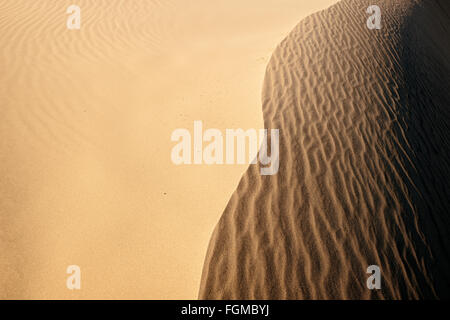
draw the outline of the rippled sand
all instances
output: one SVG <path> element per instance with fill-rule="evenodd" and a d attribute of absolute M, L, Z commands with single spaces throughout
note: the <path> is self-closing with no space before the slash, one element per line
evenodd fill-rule
<path fill-rule="evenodd" d="M 450 49 L 448 39 L 450 24 L 450 1 L 408 0 L 379 1 L 382 12 L 382 30 L 368 30 L 366 9 L 374 1 L 358 0 L 344 0 L 328 9 L 312 15 L 301 21 L 275 51 L 267 67 L 262 95 L 264 123 L 266 128 L 280 128 L 280 170 L 277 176 L 261 176 L 256 165 L 248 169 L 231 198 L 212 236 L 203 271 L 200 298 L 213 299 L 289 299 L 450 298 L 450 156 Z M 370 291 L 366 288 L 367 267 L 374 264 L 381 268 L 382 289 Z"/>

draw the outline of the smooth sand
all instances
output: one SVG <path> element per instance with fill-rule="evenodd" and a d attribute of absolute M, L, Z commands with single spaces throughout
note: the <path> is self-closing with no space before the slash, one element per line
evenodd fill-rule
<path fill-rule="evenodd" d="M 205 126 L 217 128 L 263 128 L 260 97 L 265 68 L 273 50 L 300 19 L 335 2 L 331 0 L 197 0 L 193 1 L 117 0 L 74 1 L 48 0 L 0 0 L 0 298 L 173 298 L 196 298 L 198 291 L 202 267 L 210 234 L 247 166 L 174 166 L 170 159 L 172 130 L 180 127 L 191 128 L 194 120 L 203 120 Z M 82 291 L 71 291 L 66 288 L 66 267 L 71 264 L 80 265 L 82 273 Z M 82 27 L 78 32 L 66 29 L 67 7 L 75 3 L 82 8 Z"/>
<path fill-rule="evenodd" d="M 277 176 L 260 176 L 257 166 L 249 168 L 229 202 L 211 240 L 203 271 L 200 298 L 287 299 L 450 298 L 450 68 L 450 48 L 448 38 L 450 31 L 450 2 L 445 0 L 399 0 L 377 1 L 382 11 L 382 30 L 368 30 L 366 8 L 375 2 L 364 0 L 344 0 L 326 10 L 304 19 L 276 49 L 267 68 L 262 96 L 264 123 L 266 128 L 280 128 L 280 170 Z M 367 267 L 373 264 L 380 266 L 382 289 L 371 291 L 366 288 Z"/>

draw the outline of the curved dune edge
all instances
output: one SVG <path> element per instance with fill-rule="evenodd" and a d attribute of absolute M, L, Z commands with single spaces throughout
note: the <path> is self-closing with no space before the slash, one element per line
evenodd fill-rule
<path fill-rule="evenodd" d="M 344 0 L 326 10 L 304 19 L 277 48 L 267 68 L 262 97 L 265 128 L 280 128 L 280 170 L 276 176 L 260 176 L 258 166 L 251 166 L 242 178 L 214 231 L 206 256 L 199 295 L 199 299 L 358 299 L 445 298 L 450 296 L 450 198 L 449 61 L 450 48 L 445 38 L 449 31 L 450 2 L 446 1 L 383 1 L 380 5 L 382 12 L 382 30 L 368 30 L 366 9 L 373 1 Z M 366 268 L 373 264 L 380 266 L 382 274 L 382 290 L 368 290 Z"/>

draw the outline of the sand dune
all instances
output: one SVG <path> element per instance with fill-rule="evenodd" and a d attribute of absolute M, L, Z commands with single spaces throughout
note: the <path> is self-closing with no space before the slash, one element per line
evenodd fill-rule
<path fill-rule="evenodd" d="M 450 31 L 450 2 L 443 0 L 401 0 L 379 1 L 382 12 L 382 30 L 368 30 L 366 9 L 374 1 L 358 0 L 344 0 L 328 9 L 312 15 L 301 21 L 275 51 L 267 68 L 262 96 L 264 124 L 266 128 L 280 128 L 280 170 L 277 176 L 260 176 L 258 166 L 251 166 L 243 176 L 214 231 L 205 260 L 199 297 L 207 299 L 351 299 L 450 298 L 450 110 L 450 48 L 447 36 Z M 366 268 L 373 264 L 381 266 L 382 290 L 368 290 Z"/>

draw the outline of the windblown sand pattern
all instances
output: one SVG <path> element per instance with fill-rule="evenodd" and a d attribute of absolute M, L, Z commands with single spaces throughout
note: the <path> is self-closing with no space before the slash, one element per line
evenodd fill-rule
<path fill-rule="evenodd" d="M 448 35 L 450 31 L 450 1 L 402 0 L 377 1 L 382 11 L 382 30 L 368 30 L 366 8 L 375 3 L 364 0 L 344 0 L 326 10 L 304 19 L 276 49 L 268 66 L 262 96 L 265 128 L 280 128 L 280 169 L 277 176 L 260 176 L 258 166 L 251 166 L 242 178 L 213 234 L 205 261 L 199 297 L 207 299 L 353 299 L 448 298 L 450 294 L 450 111 L 450 68 Z M 382 290 L 368 290 L 366 268 L 373 264 L 381 266 Z"/>
<path fill-rule="evenodd" d="M 163 39 L 168 39 L 169 30 L 164 30 L 163 26 L 167 27 L 168 23 L 159 23 L 158 15 L 152 13 L 157 8 L 161 12 L 161 1 L 136 1 L 126 5 L 119 1 L 82 1 L 77 3 L 84 8 L 82 20 L 83 28 L 79 33 L 68 32 L 65 23 L 67 16 L 64 11 L 72 1 L 0 1 L 0 26 L 3 43 L 2 51 L 3 57 L 0 67 L 5 73 L 1 76 L 4 94 L 10 100 L 5 102 L 8 112 L 15 112 L 34 140 L 36 147 L 54 146 L 58 148 L 65 144 L 101 144 L 101 138 L 91 139 L 92 132 L 83 131 L 77 128 L 82 126 L 73 124 L 86 121 L 84 112 L 79 112 L 79 103 L 85 106 L 93 105 L 92 93 L 84 88 L 84 81 L 77 83 L 73 80 L 79 76 L 81 67 L 91 64 L 91 74 L 82 76 L 92 78 L 99 74 L 98 64 L 107 62 L 118 65 L 130 57 L 130 50 L 145 50 L 150 57 L 157 52 Z M 24 87 L 27 88 L 27 94 L 35 96 L 32 102 L 45 102 L 40 105 L 43 109 L 17 103 L 15 93 L 20 90 L 19 95 L 24 96 Z M 92 88 L 92 91 L 106 91 L 110 88 Z M 165 7 L 170 8 L 171 2 L 167 1 Z M 102 111 L 92 110 L 99 116 Z M 73 92 L 77 94 L 74 99 Z"/>
<path fill-rule="evenodd" d="M 261 128 L 263 124 L 259 101 L 261 81 L 272 51 L 299 19 L 328 6 L 338 0 L 282 0 L 235 0 L 0 0 L 0 299 L 191 299 L 197 296 L 205 250 L 213 227 L 247 166 L 176 166 L 170 158 L 172 148 L 171 135 L 176 128 L 191 128 L 195 120 L 203 120 L 206 126 L 224 130 L 228 128 Z M 68 265 L 78 265 L 81 269 L 81 290 L 69 290 L 66 285 Z M 71 4 L 79 6 L 81 11 L 81 29 L 72 31 L 67 28 L 68 8 Z"/>

